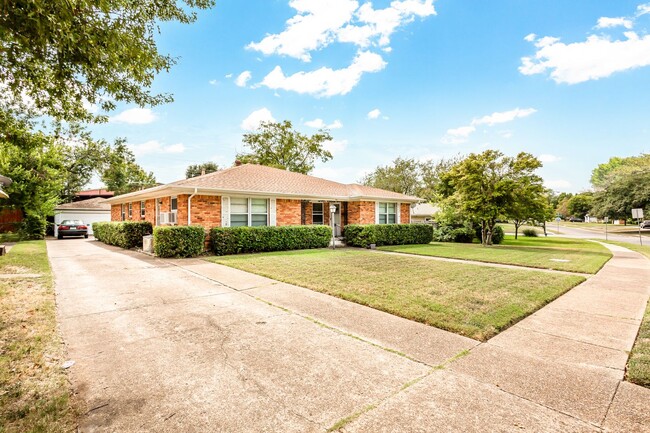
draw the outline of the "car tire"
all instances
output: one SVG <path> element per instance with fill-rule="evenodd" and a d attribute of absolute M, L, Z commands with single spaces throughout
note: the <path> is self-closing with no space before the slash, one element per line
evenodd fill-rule
<path fill-rule="evenodd" d="M 87 233 L 85 236 L 84 234 L 84 238 L 87 239 L 88 237 Z"/>
<path fill-rule="evenodd" d="M 62 235 L 58 235 L 57 237 L 59 240 L 63 239 L 63 236 Z"/>

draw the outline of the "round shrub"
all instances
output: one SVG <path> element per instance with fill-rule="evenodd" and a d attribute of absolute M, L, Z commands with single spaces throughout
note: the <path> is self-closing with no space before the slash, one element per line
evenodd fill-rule
<path fill-rule="evenodd" d="M 459 243 L 472 243 L 474 236 L 474 232 L 471 228 L 467 228 L 463 227 L 464 228 L 460 228 L 454 229 L 451 233 L 452 241 Z"/>
<path fill-rule="evenodd" d="M 528 237 L 536 237 L 538 236 L 538 232 L 534 229 L 530 228 L 525 228 L 527 229 L 523 229 L 522 232 L 523 236 Z"/>

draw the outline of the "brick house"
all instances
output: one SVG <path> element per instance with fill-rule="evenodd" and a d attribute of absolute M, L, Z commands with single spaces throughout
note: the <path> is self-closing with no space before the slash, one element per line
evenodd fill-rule
<path fill-rule="evenodd" d="M 315 177 L 260 165 L 244 164 L 204 175 L 113 197 L 106 200 L 111 206 L 111 221 L 147 220 L 154 225 L 201 225 L 207 230 L 217 227 L 252 226 L 276 226 L 321 224 L 330 225 L 330 204 L 336 207 L 333 215 L 336 232 L 340 236 L 341 228 L 348 224 L 366 224 L 409 223 L 411 205 L 421 201 L 419 198 L 389 191 L 356 184 L 343 184 Z"/>

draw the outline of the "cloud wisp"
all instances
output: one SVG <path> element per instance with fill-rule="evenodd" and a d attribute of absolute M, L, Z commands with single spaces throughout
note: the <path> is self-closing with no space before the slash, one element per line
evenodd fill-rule
<path fill-rule="evenodd" d="M 516 108 L 512 110 L 501 112 L 497 112 L 477 118 L 473 119 L 469 125 L 459 127 L 447 130 L 445 135 L 441 141 L 445 144 L 460 144 L 468 141 L 470 135 L 474 133 L 478 126 L 492 126 L 511 122 L 515 120 L 515 119 L 527 117 L 537 112 L 537 110 L 533 108 Z M 511 132 L 507 135 L 511 136 Z"/>
<path fill-rule="evenodd" d="M 253 131 L 259 128 L 261 122 L 275 122 L 276 120 L 269 109 L 265 107 L 261 108 L 252 112 L 244 119 L 240 125 L 241 129 L 247 131 Z"/>
<path fill-rule="evenodd" d="M 136 108 L 127 109 L 121 112 L 116 115 L 109 118 L 110 122 L 116 123 L 137 124 L 135 125 L 148 124 L 153 122 L 158 118 L 151 109 L 147 108 L 134 107 Z"/>

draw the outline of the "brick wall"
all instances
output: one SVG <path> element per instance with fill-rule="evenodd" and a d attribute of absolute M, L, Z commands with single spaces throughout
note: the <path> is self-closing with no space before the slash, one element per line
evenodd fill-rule
<path fill-rule="evenodd" d="M 149 222 L 154 226 L 156 221 L 155 222 L 156 217 L 155 213 L 155 199 L 150 199 L 145 201 L 145 220 Z"/>
<path fill-rule="evenodd" d="M 411 223 L 410 222 L 410 204 L 408 203 L 401 203 L 400 208 L 401 213 L 400 214 L 400 223 L 405 224 Z"/>
<path fill-rule="evenodd" d="M 111 205 L 111 221 L 120 221 L 122 220 L 121 215 L 121 205 L 119 204 L 115 204 Z"/>
<path fill-rule="evenodd" d="M 203 226 L 207 231 L 214 227 L 221 227 L 221 196 L 215 196 L 197 195 L 192 198 L 191 220 L 191 224 L 197 224 Z M 187 225 L 187 212 L 182 222 L 180 219 L 181 204 L 179 195 L 179 225 Z M 187 206 L 187 196 L 184 196 L 184 207 L 186 213 Z"/>
<path fill-rule="evenodd" d="M 348 224 L 375 224 L 375 202 L 367 201 L 362 201 L 358 202 L 348 202 Z"/>
<path fill-rule="evenodd" d="M 285 199 L 276 199 L 276 226 L 297 225 L 301 225 L 301 200 Z"/>

